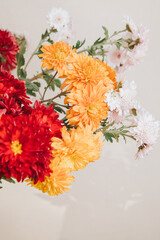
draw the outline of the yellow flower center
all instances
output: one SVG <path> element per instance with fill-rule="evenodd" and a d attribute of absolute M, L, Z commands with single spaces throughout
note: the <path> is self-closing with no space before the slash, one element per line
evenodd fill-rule
<path fill-rule="evenodd" d="M 57 49 L 56 53 L 54 54 L 56 54 L 56 58 L 60 60 L 64 60 L 67 56 L 66 51 L 65 53 L 63 49 Z"/>
<path fill-rule="evenodd" d="M 91 105 L 87 107 L 87 115 L 94 115 L 98 114 L 98 110 L 97 110 L 96 106 Z"/>
<path fill-rule="evenodd" d="M 22 144 L 20 144 L 19 140 L 15 140 L 17 141 L 12 141 L 11 144 L 11 148 L 12 150 L 15 155 L 23 153 L 22 152 Z"/>

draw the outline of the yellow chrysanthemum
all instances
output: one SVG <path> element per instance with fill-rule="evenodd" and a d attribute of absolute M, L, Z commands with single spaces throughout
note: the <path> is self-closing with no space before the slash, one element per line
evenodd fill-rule
<path fill-rule="evenodd" d="M 69 123 L 75 125 L 79 125 L 81 122 L 83 126 L 90 125 L 92 130 L 96 130 L 100 124 L 101 119 L 106 119 L 107 115 L 108 107 L 107 109 L 107 104 L 104 100 L 106 99 L 105 95 L 106 91 L 106 89 L 103 84 L 100 81 L 97 85 L 93 86 L 89 86 L 81 90 L 76 90 L 69 93 L 65 99 L 65 104 L 69 103 L 73 106 L 67 112 L 68 116 L 66 117 L 69 119 Z"/>
<path fill-rule="evenodd" d="M 58 165 L 56 160 L 54 158 L 51 164 L 50 163 L 50 168 L 51 168 L 53 172 L 51 173 L 50 177 L 45 177 L 45 181 L 42 182 L 38 181 L 35 185 L 33 181 L 27 180 L 31 186 L 36 188 L 40 190 L 44 193 L 48 193 L 49 196 L 53 196 L 56 195 L 61 194 L 64 192 L 62 191 L 68 192 L 68 186 L 74 181 L 74 177 L 70 175 L 69 174 L 70 170 L 61 166 Z"/>
<path fill-rule="evenodd" d="M 111 79 L 108 76 L 108 72 L 106 71 L 106 67 L 97 60 L 90 56 L 86 55 L 85 57 L 83 53 L 80 54 L 74 54 L 74 56 L 73 61 L 69 64 L 70 68 L 72 68 L 67 71 L 67 77 L 63 84 L 62 83 L 61 89 L 63 89 L 67 86 L 68 86 L 67 91 L 69 91 L 72 89 L 82 89 L 88 85 L 96 85 L 100 82 L 102 82 L 104 86 L 108 88 L 109 90 L 113 88 L 113 84 Z"/>
<path fill-rule="evenodd" d="M 61 139 L 54 137 L 52 138 L 53 153 L 54 158 L 59 162 L 60 166 L 61 166 L 67 169 L 70 169 L 70 171 L 76 171 L 79 169 L 83 169 L 89 162 L 93 162 L 94 160 L 99 159 L 102 145 L 103 145 L 103 142 L 99 142 L 102 135 L 102 133 L 93 134 L 93 133 L 90 126 L 83 127 L 82 125 L 77 128 L 78 129 L 73 129 L 68 132 L 64 126 L 62 129 L 62 139 Z"/>
<path fill-rule="evenodd" d="M 72 50 L 72 47 L 67 43 L 65 43 L 61 41 L 48 45 L 45 45 L 45 43 L 41 49 L 41 50 L 43 53 L 38 56 L 42 58 L 42 68 L 46 68 L 45 67 L 49 70 L 53 68 L 58 71 L 59 76 L 61 76 L 65 75 L 65 74 L 68 69 L 67 64 L 71 61 L 71 57 L 72 57 L 76 50 Z"/>

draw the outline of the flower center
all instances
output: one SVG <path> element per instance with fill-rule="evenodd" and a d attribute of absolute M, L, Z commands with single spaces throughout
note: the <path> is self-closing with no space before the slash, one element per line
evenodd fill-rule
<path fill-rule="evenodd" d="M 22 152 L 22 144 L 20 144 L 19 140 L 15 140 L 17 141 L 12 141 L 11 144 L 11 148 L 12 150 L 15 155 L 23 153 Z"/>
<path fill-rule="evenodd" d="M 64 60 L 67 56 L 67 55 L 65 51 L 61 49 L 57 49 L 56 54 L 56 58 L 60 60 Z"/>
<path fill-rule="evenodd" d="M 96 107 L 92 105 L 91 105 L 87 107 L 87 115 L 92 116 L 96 115 L 97 113 L 98 115 L 98 111 Z"/>

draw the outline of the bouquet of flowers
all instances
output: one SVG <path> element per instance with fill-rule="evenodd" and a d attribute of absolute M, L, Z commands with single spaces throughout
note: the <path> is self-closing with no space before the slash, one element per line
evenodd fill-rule
<path fill-rule="evenodd" d="M 68 187 L 75 179 L 70 173 L 84 168 L 90 163 L 100 158 L 101 149 L 105 140 L 110 142 L 117 141 L 122 137 L 125 141 L 129 138 L 137 142 L 138 150 L 135 158 L 141 158 L 149 153 L 158 138 L 159 122 L 154 120 L 151 114 L 145 111 L 136 100 L 136 87 L 135 82 L 130 82 L 124 79 L 125 71 L 142 60 L 148 48 L 148 30 L 142 25 L 137 26 L 128 16 L 124 20 L 124 29 L 117 31 L 110 35 L 107 28 L 103 26 L 104 34 L 103 38 L 98 38 L 91 46 L 85 47 L 85 41 L 78 41 L 72 45 L 71 40 L 73 34 L 71 18 L 65 10 L 53 8 L 47 17 L 49 27 L 41 36 L 40 42 L 27 62 L 24 57 L 28 40 L 22 35 L 13 34 L 6 30 L 0 30 L 0 183 L 4 180 L 12 182 L 25 180 L 28 184 L 52 196 L 68 191 Z M 33 57 L 37 57 L 42 63 L 42 68 L 38 74 L 28 77 L 27 68 L 32 62 Z M 47 90 L 52 93 L 51 98 L 47 98 Z M 16 77 L 10 73 L 16 68 Z M 42 80 L 46 85 L 41 86 Z M 58 94 L 54 92 L 59 89 Z"/>

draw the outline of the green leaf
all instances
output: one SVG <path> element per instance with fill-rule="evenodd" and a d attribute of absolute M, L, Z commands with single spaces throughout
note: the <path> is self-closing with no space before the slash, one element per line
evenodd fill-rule
<path fill-rule="evenodd" d="M 22 68 L 18 68 L 17 70 L 17 74 L 19 79 L 26 78 L 27 74 Z"/>
<path fill-rule="evenodd" d="M 98 38 L 93 44 L 94 46 L 100 44 L 101 44 L 106 41 L 106 38 L 100 39 L 102 38 Z"/>
<path fill-rule="evenodd" d="M 113 138 L 115 138 L 115 136 L 111 133 L 104 133 L 105 138 L 106 140 L 111 142 L 112 143 L 113 142 Z"/>
<path fill-rule="evenodd" d="M 52 45 L 54 41 L 50 39 L 50 36 L 47 40 L 47 42 L 51 43 Z"/>
<path fill-rule="evenodd" d="M 75 45 L 73 45 L 72 49 L 78 49 L 83 46 L 86 40 L 84 39 L 85 40 L 81 41 L 78 40 Z"/>
<path fill-rule="evenodd" d="M 32 82 L 34 83 L 30 82 L 30 80 L 25 78 L 21 78 L 27 83 L 25 85 L 27 89 L 27 94 L 31 95 L 32 96 L 36 96 L 36 93 L 34 92 L 39 92 L 40 83 L 36 82 Z"/>
<path fill-rule="evenodd" d="M 22 65 L 23 67 L 25 63 L 24 54 L 26 50 L 26 45 L 27 43 L 25 38 L 23 38 L 20 43 L 19 47 L 19 51 L 16 56 L 17 62 L 17 75 L 19 79 L 22 77 L 26 77 L 26 74 L 22 68 Z"/>
<path fill-rule="evenodd" d="M 31 90 L 27 89 L 27 94 L 31 95 L 32 96 L 36 97 L 36 93 L 34 92 L 32 91 L 34 90 Z"/>
<path fill-rule="evenodd" d="M 54 81 L 52 81 L 49 87 L 50 88 L 54 91 L 55 91 L 55 85 Z"/>
<path fill-rule="evenodd" d="M 1 179 L 0 177 L 0 184 L 2 184 L 2 180 L 4 180 L 10 183 L 14 183 L 15 185 L 15 180 L 14 182 L 13 178 L 11 178 L 7 179 L 4 175 Z M 0 186 L 0 190 L 1 189 L 4 187 Z"/>
<path fill-rule="evenodd" d="M 66 113 L 61 107 L 54 105 L 54 110 L 60 113 L 64 113 L 65 114 Z"/>
<path fill-rule="evenodd" d="M 118 31 L 115 31 L 112 36 L 114 36 L 118 34 Z"/>
<path fill-rule="evenodd" d="M 36 84 L 39 89 L 41 86 L 42 85 L 38 82 L 34 82 L 34 84 Z"/>
<path fill-rule="evenodd" d="M 45 72 L 43 72 L 43 78 L 46 82 L 48 84 L 52 78 L 54 76 L 52 75 L 51 75 Z"/>
<path fill-rule="evenodd" d="M 109 37 L 107 28 L 104 26 L 102 26 L 102 27 L 104 31 L 105 37 L 106 35 L 106 40 L 108 40 L 108 36 Z"/>
<path fill-rule="evenodd" d="M 14 178 L 10 178 L 8 179 L 4 176 L 1 178 L 6 181 L 11 183 L 15 183 L 16 182 L 12 179 Z"/>
<path fill-rule="evenodd" d="M 122 43 L 116 42 L 115 44 L 118 49 L 120 50 L 121 44 Z"/>
<path fill-rule="evenodd" d="M 95 54 L 95 51 L 92 45 L 91 47 L 88 51 L 88 54 L 92 56 Z"/>
<path fill-rule="evenodd" d="M 54 79 L 55 86 L 56 85 L 59 89 L 61 86 L 61 81 L 58 79 Z"/>
<path fill-rule="evenodd" d="M 35 55 L 39 55 L 43 53 L 41 50 L 42 46 L 43 45 L 41 45 L 37 52 L 36 51 Z M 43 58 L 41 57 L 37 56 L 41 59 Z"/>
<path fill-rule="evenodd" d="M 49 35 L 49 33 L 47 29 L 44 34 L 41 35 L 41 39 L 43 40 L 47 38 Z"/>
<path fill-rule="evenodd" d="M 54 76 L 47 73 L 44 71 L 43 72 L 43 79 L 46 81 L 47 85 L 48 85 L 50 81 L 53 77 Z M 58 84 L 57 80 L 56 82 L 54 81 L 55 79 L 50 83 L 50 86 L 48 87 L 54 91 L 55 89 L 55 85 L 58 86 L 55 84 Z"/>

